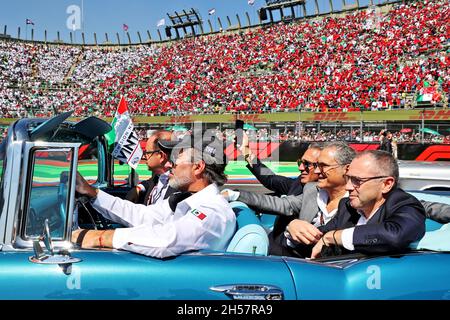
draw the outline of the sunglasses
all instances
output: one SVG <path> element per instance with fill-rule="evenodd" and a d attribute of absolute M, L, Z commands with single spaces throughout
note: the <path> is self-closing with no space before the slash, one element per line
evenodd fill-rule
<path fill-rule="evenodd" d="M 322 174 L 326 173 L 333 169 L 337 168 L 338 167 L 343 165 L 338 164 L 330 165 L 323 163 L 315 163 L 314 165 L 314 169 L 316 169 L 318 168 Z"/>
<path fill-rule="evenodd" d="M 303 163 L 304 169 L 308 174 L 312 167 L 316 168 L 317 163 L 306 161 L 308 160 L 304 160 L 298 159 L 297 162 L 298 167 L 300 167 Z"/>
<path fill-rule="evenodd" d="M 376 179 L 387 178 L 390 176 L 378 176 L 363 178 L 353 176 L 345 175 L 344 176 L 347 182 L 350 181 L 352 185 L 356 188 L 359 188 L 360 186 L 368 181 Z"/>

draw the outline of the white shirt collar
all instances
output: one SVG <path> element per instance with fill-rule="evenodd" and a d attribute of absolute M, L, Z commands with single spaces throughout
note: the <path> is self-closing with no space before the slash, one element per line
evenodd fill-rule
<path fill-rule="evenodd" d="M 369 218 L 366 218 L 364 212 L 361 210 L 357 210 L 357 212 L 360 216 L 359 221 L 358 219 L 357 225 L 363 225 L 367 224 L 368 221 L 379 211 L 382 206 L 382 205 L 379 207 L 370 214 Z"/>
<path fill-rule="evenodd" d="M 329 193 L 322 189 L 319 189 L 319 191 L 317 195 L 317 200 L 318 206 L 320 210 L 324 215 L 324 217 L 325 223 L 329 221 L 335 214 L 337 210 L 337 209 L 334 210 L 328 213 L 327 206 L 329 199 Z M 347 197 L 349 196 L 349 192 L 347 191 L 343 197 Z"/>
<path fill-rule="evenodd" d="M 208 197 L 210 197 L 218 195 L 220 191 L 219 190 L 218 186 L 214 183 L 209 185 L 205 188 L 200 191 L 195 193 L 191 196 L 181 202 L 181 203 L 185 203 L 191 208 L 195 208 L 195 206 L 199 203 L 205 203 L 204 199 L 208 199 Z"/>

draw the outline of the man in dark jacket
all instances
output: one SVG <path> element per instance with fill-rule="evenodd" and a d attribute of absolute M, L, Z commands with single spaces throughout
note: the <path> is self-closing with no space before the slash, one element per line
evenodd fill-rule
<path fill-rule="evenodd" d="M 324 235 L 313 248 L 311 258 L 316 258 L 327 254 L 330 248 L 336 249 L 333 254 L 352 252 L 359 252 L 367 254 L 392 253 L 404 251 L 413 242 L 420 239 L 425 234 L 425 210 L 421 203 L 415 198 L 397 187 L 399 176 L 398 164 L 391 154 L 384 151 L 373 150 L 363 152 L 357 155 L 350 165 L 346 175 L 347 181 L 346 187 L 350 196 L 340 201 L 337 214 L 329 223 L 319 229 Z"/>
<path fill-rule="evenodd" d="M 383 130 L 380 137 L 380 146 L 379 150 L 389 152 L 387 153 L 393 154 L 393 150 L 392 143 L 391 138 L 392 140 L 392 134 Z"/>
<path fill-rule="evenodd" d="M 144 153 L 148 170 L 152 173 L 152 177 L 148 180 L 142 181 L 128 192 L 125 199 L 135 203 L 148 205 L 157 203 L 169 197 L 175 190 L 168 185 L 169 178 L 168 173 L 170 168 L 169 163 L 170 151 L 163 149 L 159 143 L 162 140 L 171 140 L 171 132 L 163 130 L 155 130 L 149 137 L 146 144 L 146 150 Z"/>
<path fill-rule="evenodd" d="M 247 162 L 247 167 L 261 183 L 263 186 L 272 191 L 279 197 L 283 195 L 292 196 L 297 196 L 303 193 L 303 186 L 307 183 L 317 181 L 319 175 L 314 172 L 314 166 L 318 159 L 321 149 L 318 144 L 310 144 L 308 148 L 297 162 L 301 174 L 295 179 L 277 175 L 259 160 L 251 151 L 248 145 L 248 137 L 244 134 L 243 147 L 241 150 Z M 269 234 L 269 254 L 276 255 L 287 255 L 286 250 L 282 244 L 284 240 L 283 234 L 288 224 L 295 219 L 295 216 L 277 216 L 272 230 Z"/>
<path fill-rule="evenodd" d="M 243 144 L 241 151 L 248 164 L 246 166 L 264 187 L 274 192 L 276 196 L 291 195 L 301 195 L 303 190 L 303 185 L 309 182 L 317 181 L 318 177 L 314 172 L 313 164 L 316 162 L 322 148 L 317 144 L 310 144 L 307 150 L 303 153 L 302 157 L 298 159 L 297 163 L 301 174 L 295 179 L 279 175 L 277 175 L 258 159 L 256 155 L 250 150 L 249 145 L 248 136 L 244 133 Z"/>

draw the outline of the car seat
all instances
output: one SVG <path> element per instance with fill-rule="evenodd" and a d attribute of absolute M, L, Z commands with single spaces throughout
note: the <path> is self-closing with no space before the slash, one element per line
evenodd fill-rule
<path fill-rule="evenodd" d="M 237 231 L 231 240 L 227 248 L 226 252 L 246 253 L 250 254 L 267 255 L 269 240 L 266 232 L 260 221 L 253 210 L 249 208 L 246 204 L 239 201 L 235 201 L 230 203 L 231 206 L 236 215 L 237 225 Z"/>
<path fill-rule="evenodd" d="M 411 243 L 409 247 L 413 249 L 420 250 L 448 251 L 450 250 L 450 224 L 442 224 L 430 219 L 426 219 L 426 231 L 424 236 L 421 240 Z M 408 192 L 412 195 L 418 199 L 432 202 L 436 202 L 445 203 L 450 205 L 450 197 L 431 194 L 419 192 Z"/>

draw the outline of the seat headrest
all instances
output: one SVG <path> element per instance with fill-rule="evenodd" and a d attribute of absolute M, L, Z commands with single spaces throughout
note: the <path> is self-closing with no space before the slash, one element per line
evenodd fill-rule
<path fill-rule="evenodd" d="M 229 246 L 228 244 L 227 252 L 245 253 L 252 254 L 267 255 L 269 242 L 267 234 L 255 212 L 242 202 L 237 201 L 229 203 L 236 215 L 237 225 L 237 231 L 231 240 Z"/>
<path fill-rule="evenodd" d="M 230 205 L 235 213 L 237 222 L 238 228 L 241 228 L 249 224 L 254 224 L 261 225 L 261 221 L 258 218 L 253 210 L 248 207 L 245 203 L 238 201 L 234 201 L 230 203 Z"/>

